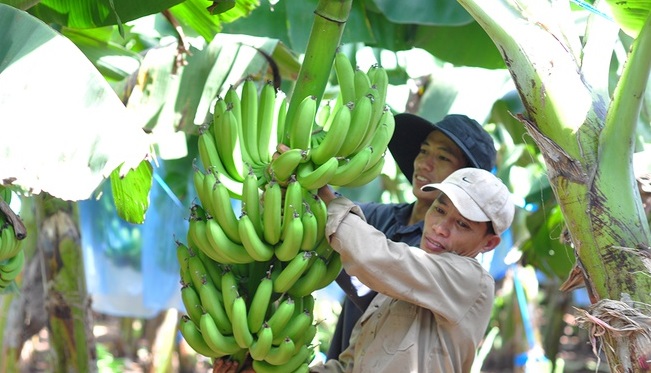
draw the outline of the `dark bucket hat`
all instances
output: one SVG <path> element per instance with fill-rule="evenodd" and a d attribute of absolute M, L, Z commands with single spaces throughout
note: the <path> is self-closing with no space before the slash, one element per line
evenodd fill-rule
<path fill-rule="evenodd" d="M 421 144 L 432 131 L 439 130 L 453 141 L 462 151 L 469 161 L 471 166 L 489 171 L 495 167 L 496 157 L 496 152 L 493 139 L 478 122 L 462 114 L 449 114 L 435 124 L 419 116 L 408 113 L 395 114 L 396 127 L 388 147 L 403 174 L 411 183 L 414 171 L 413 163 L 420 150 Z"/>

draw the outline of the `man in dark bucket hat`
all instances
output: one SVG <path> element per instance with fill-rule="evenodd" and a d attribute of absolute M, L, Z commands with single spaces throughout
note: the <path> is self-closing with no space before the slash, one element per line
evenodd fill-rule
<path fill-rule="evenodd" d="M 414 169 L 413 161 L 419 153 L 422 142 L 434 129 L 443 133 L 457 145 L 468 159 L 470 166 L 490 171 L 495 167 L 495 159 L 496 153 L 492 139 L 478 122 L 464 115 L 451 113 L 435 124 L 419 116 L 408 113 L 404 113 L 395 115 L 396 125 L 396 130 L 389 144 L 389 148 L 393 157 L 406 178 L 411 182 Z"/>
<path fill-rule="evenodd" d="M 388 204 L 376 203 L 368 203 L 360 204 L 367 222 L 385 234 L 387 239 L 408 244 L 412 246 L 419 246 L 423 229 L 423 220 L 426 212 L 434 200 L 436 195 L 420 189 L 425 185 L 442 182 L 445 178 L 460 168 L 471 167 L 492 171 L 496 161 L 496 151 L 492 138 L 477 121 L 460 114 L 449 114 L 438 122 L 433 123 L 417 115 L 405 113 L 395 115 L 396 125 L 394 133 L 388 147 L 400 170 L 411 184 L 416 201 L 409 203 Z M 328 359 L 335 359 L 348 345 L 351 332 L 355 324 L 376 294 L 343 270 L 336 281 L 346 294 L 327 356 Z"/>

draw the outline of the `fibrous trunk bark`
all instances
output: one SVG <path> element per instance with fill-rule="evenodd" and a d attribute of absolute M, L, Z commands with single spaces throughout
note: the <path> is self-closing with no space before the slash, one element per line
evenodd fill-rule
<path fill-rule="evenodd" d="M 91 300 L 87 292 L 78 218 L 78 212 L 76 203 L 64 201 L 42 194 L 37 196 L 36 213 L 39 233 L 38 242 L 38 255 L 42 256 L 45 296 L 45 306 L 52 357 L 52 372 L 70 373 L 75 372 L 97 372 L 96 346 L 92 328 L 94 323 L 91 308 Z"/>

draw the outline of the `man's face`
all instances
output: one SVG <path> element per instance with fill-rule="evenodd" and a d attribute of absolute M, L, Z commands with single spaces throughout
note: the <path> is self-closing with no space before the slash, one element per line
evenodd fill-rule
<path fill-rule="evenodd" d="M 460 148 L 448 137 L 439 131 L 433 130 L 428 136 L 422 144 L 419 153 L 414 161 L 414 173 L 412 179 L 412 190 L 415 196 L 420 200 L 426 200 L 433 201 L 437 194 L 435 193 L 421 191 L 421 187 L 427 184 L 438 183 L 442 181 L 453 172 L 468 165 L 467 160 Z"/>
<path fill-rule="evenodd" d="M 476 222 L 469 220 L 462 216 L 454 205 L 446 195 L 438 191 L 429 192 L 437 197 L 428 210 L 424 222 L 424 232 L 421 239 L 420 248 L 429 253 L 436 254 L 446 252 L 452 252 L 463 256 L 474 257 L 481 252 L 490 251 L 498 245 L 501 238 L 489 231 L 489 222 Z"/>

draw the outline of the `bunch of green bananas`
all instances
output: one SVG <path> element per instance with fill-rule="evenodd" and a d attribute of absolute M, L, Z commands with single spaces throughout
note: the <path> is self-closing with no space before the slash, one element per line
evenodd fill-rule
<path fill-rule="evenodd" d="M 212 259 L 200 250 L 196 251 L 178 241 L 177 254 L 181 266 L 180 273 L 182 285 L 181 294 L 187 314 L 182 317 L 179 328 L 186 341 L 197 352 L 207 357 L 218 358 L 229 356 L 244 360 L 249 355 L 256 372 L 293 372 L 306 366 L 312 355 L 311 343 L 317 333 L 317 326 L 313 316 L 314 298 L 307 289 L 319 286 L 315 284 L 293 287 L 291 283 L 297 284 L 301 272 L 305 272 L 311 263 L 318 261 L 318 254 L 307 251 L 290 262 L 272 261 L 266 262 L 252 261 L 240 264 L 224 264 Z M 324 277 L 319 277 L 318 282 L 325 283 Z"/>
<path fill-rule="evenodd" d="M 22 270 L 25 262 L 25 254 L 22 248 L 22 241 L 25 237 L 22 224 L 19 217 L 10 211 L 8 203 L 10 202 L 11 194 L 10 190 L 6 188 L 0 187 L 0 204 L 2 204 L 0 211 L 0 293 L 11 285 Z M 17 230 L 13 225 L 18 223 L 22 227 Z M 12 214 L 11 219 L 9 214 Z"/>
<path fill-rule="evenodd" d="M 250 79 L 243 82 L 240 96 L 232 86 L 215 104 L 212 122 L 203 128 L 198 139 L 201 167 L 194 165 L 193 181 L 200 203 L 192 205 L 186 244 L 178 242 L 178 259 L 181 266 L 182 298 L 187 312 L 179 326 L 184 337 L 197 352 L 213 358 L 228 356 L 243 360 L 249 358 L 257 372 L 289 372 L 305 370 L 312 353 L 311 343 L 316 332 L 313 292 L 329 285 L 342 269 L 341 259 L 325 239 L 326 207 L 315 191 L 326 184 L 336 186 L 353 186 L 366 184 L 381 173 L 384 155 L 394 129 L 393 115 L 385 105 L 388 78 L 383 68 L 374 65 L 367 73 L 353 67 L 344 54 L 337 54 L 334 67 L 342 89 L 333 107 L 325 105 L 318 111 L 316 97 L 308 96 L 303 99 L 292 117 L 286 120 L 287 104 L 269 83 L 262 85 L 259 96 L 255 83 Z M 231 198 L 240 199 L 242 208 L 239 216 L 232 207 Z M 289 149 L 274 157 L 278 144 L 285 144 Z"/>

